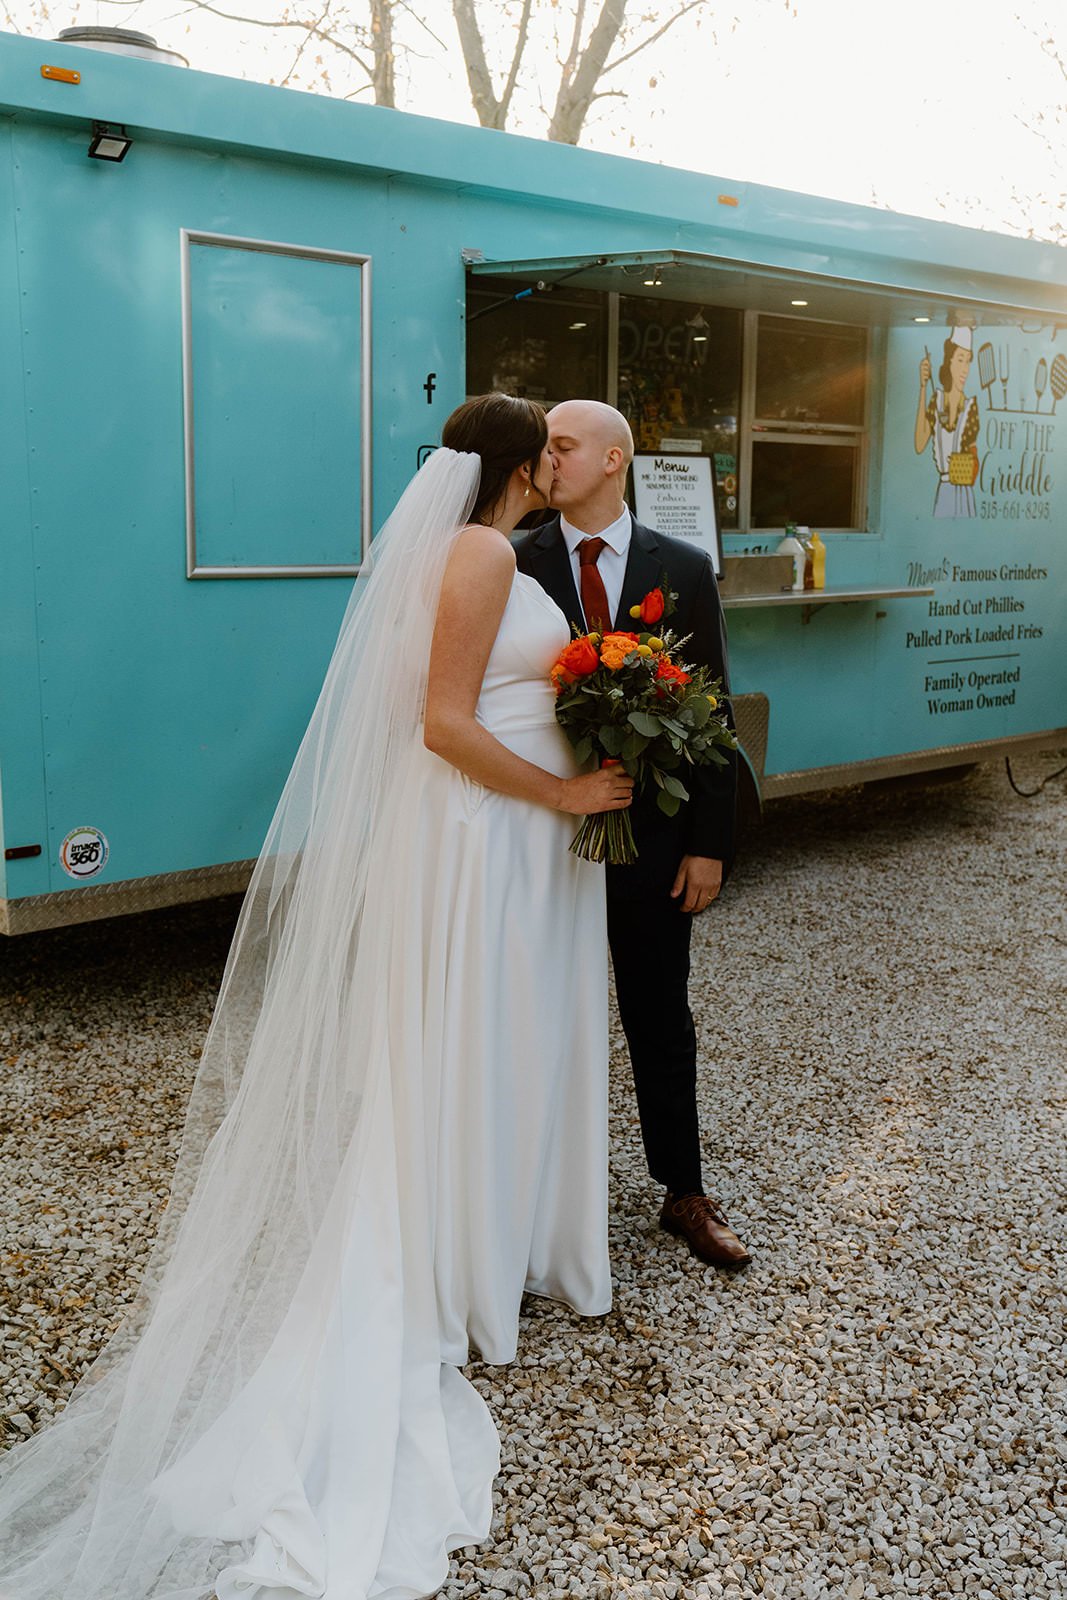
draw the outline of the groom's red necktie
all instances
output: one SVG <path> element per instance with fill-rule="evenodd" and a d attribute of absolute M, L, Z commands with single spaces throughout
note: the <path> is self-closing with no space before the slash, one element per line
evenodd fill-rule
<path fill-rule="evenodd" d="M 580 595 L 588 631 L 608 632 L 612 626 L 605 587 L 597 565 L 599 555 L 607 542 L 599 537 L 585 538 L 578 546 L 580 569 Z"/>

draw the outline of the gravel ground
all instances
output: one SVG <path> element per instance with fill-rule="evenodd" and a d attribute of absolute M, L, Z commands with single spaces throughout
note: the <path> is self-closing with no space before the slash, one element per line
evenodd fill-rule
<path fill-rule="evenodd" d="M 659 1200 L 646 1175 L 621 1035 L 613 1037 L 612 1314 L 587 1322 L 550 1303 L 529 1300 L 515 1365 L 469 1370 L 497 1417 L 505 1446 L 494 1541 L 468 1561 L 458 1552 L 444 1596 L 689 1600 L 705 1597 L 851 1600 L 901 1594 L 1035 1600 L 1067 1590 L 1063 1365 L 1063 1057 L 1067 1026 L 1067 787 L 1061 777 L 1030 801 L 1013 795 L 998 765 L 947 786 L 845 791 L 776 803 L 720 905 L 697 924 L 694 994 L 703 1054 L 701 1089 L 707 1175 L 755 1260 L 734 1278 L 705 1268 L 655 1226 Z M 230 901 L 0 942 L 0 1159 L 0 1409 L 9 1440 L 45 1423 L 129 1300 L 166 1190 L 185 1099 L 236 913 Z M 1028 788 L 1067 757 L 1017 759 L 1016 780 Z"/>

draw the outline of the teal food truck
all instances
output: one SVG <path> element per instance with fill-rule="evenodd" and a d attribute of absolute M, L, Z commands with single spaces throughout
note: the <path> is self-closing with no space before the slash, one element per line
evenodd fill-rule
<path fill-rule="evenodd" d="M 0 275 L 2 580 L 0 584 L 0 931 L 15 933 L 230 892 L 244 885 L 318 689 L 350 587 L 391 504 L 464 394 L 499 386 L 551 403 L 578 394 L 617 403 L 634 424 L 637 513 L 712 550 L 722 573 L 747 782 L 766 798 L 1067 742 L 1067 403 L 1067 252 L 1045 245 L 204 74 L 163 61 L 5 35 L 0 43 Z M 825 589 L 792 589 L 793 562 L 775 552 L 788 522 L 816 527 L 826 546 Z"/>

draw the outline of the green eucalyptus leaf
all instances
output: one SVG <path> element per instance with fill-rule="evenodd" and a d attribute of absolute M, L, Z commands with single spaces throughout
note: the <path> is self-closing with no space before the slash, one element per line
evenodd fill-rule
<path fill-rule="evenodd" d="M 665 772 L 662 776 L 662 785 L 668 794 L 676 797 L 680 800 L 689 800 L 689 793 L 684 784 L 677 778 Z"/>

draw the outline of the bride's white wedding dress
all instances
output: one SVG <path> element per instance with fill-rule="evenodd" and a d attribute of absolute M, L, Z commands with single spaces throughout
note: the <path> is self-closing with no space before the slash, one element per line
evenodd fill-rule
<path fill-rule="evenodd" d="M 359 1185 L 342 1180 L 278 1347 L 235 1406 L 159 1486 L 173 1517 L 188 1532 L 255 1538 L 254 1550 L 217 1579 L 218 1600 L 353 1600 L 430 1594 L 446 1577 L 446 1551 L 486 1537 L 491 1519 L 491 1485 L 499 1465 L 496 1429 L 480 1396 L 458 1371 L 472 1346 L 489 1363 L 513 1360 L 523 1289 L 562 1300 L 588 1316 L 608 1311 L 611 1291 L 607 1249 L 606 935 L 602 872 L 568 851 L 576 819 L 478 786 L 415 739 L 395 775 L 393 850 L 380 854 L 366 909 L 389 943 L 370 946 L 352 981 L 362 1048 L 382 1056 L 381 1092 L 364 1121 Z M 534 580 L 517 572 L 479 697 L 477 720 L 517 754 L 564 777 L 576 770 L 568 741 L 556 722 L 549 670 L 570 633 L 562 613 Z"/>
<path fill-rule="evenodd" d="M 4 1600 L 107 1595 L 109 1600 L 298 1600 L 403 1600 L 434 1593 L 446 1577 L 449 1551 L 487 1537 L 499 1454 L 497 1432 L 481 1396 L 458 1370 L 472 1351 L 494 1364 L 514 1358 L 522 1292 L 552 1296 L 591 1316 L 611 1305 L 607 1241 L 607 955 L 602 870 L 568 852 L 577 819 L 482 788 L 427 750 L 416 733 L 392 762 L 380 807 L 390 832 L 372 853 L 333 1043 L 340 1147 L 284 1305 L 272 1300 L 270 1261 L 289 1263 L 293 1246 L 249 1244 L 261 1266 L 241 1269 L 243 1302 L 270 1312 L 271 1337 L 257 1349 L 247 1308 L 228 1348 L 208 1371 L 225 1373 L 225 1403 L 206 1409 L 192 1392 L 180 1443 L 142 1492 L 143 1510 L 135 1520 L 135 1437 L 155 1367 L 164 1386 L 176 1383 L 174 1349 L 218 1288 L 210 1261 L 183 1261 L 180 1234 L 147 1333 L 98 1389 L 118 1419 L 109 1472 L 130 1474 L 130 1490 L 61 1522 L 57 1542 L 26 1568 L 26 1587 L 0 1587 Z M 563 776 L 577 769 L 556 719 L 548 671 L 569 635 L 563 615 L 532 578 L 516 573 L 478 702 L 478 721 L 518 754 Z M 207 1153 L 194 1197 L 210 1216 L 212 1184 L 220 1186 L 219 1241 L 242 1227 L 239 1196 L 225 1188 L 228 1126 L 254 1123 L 256 1044 L 239 1090 Z M 69 1432 L 89 1455 L 94 1402 L 91 1386 Z M 286 1116 L 306 1116 L 316 1080 L 308 1078 Z M 167 1333 L 167 1293 L 171 1277 L 184 1285 Z M 262 1182 L 272 1182 L 269 1129 L 264 1125 Z M 349 1061 L 358 1109 L 350 1118 L 344 1088 Z M 286 1049 L 282 1016 L 264 1053 Z M 186 1291 L 196 1270 L 203 1273 L 201 1301 Z M 313 1170 L 283 1192 L 311 1192 Z M 109 1536 L 123 1555 L 109 1577 Z M 265 1005 L 254 1038 L 274 1026 Z M 46 1453 L 39 1475 L 59 1476 Z"/>

